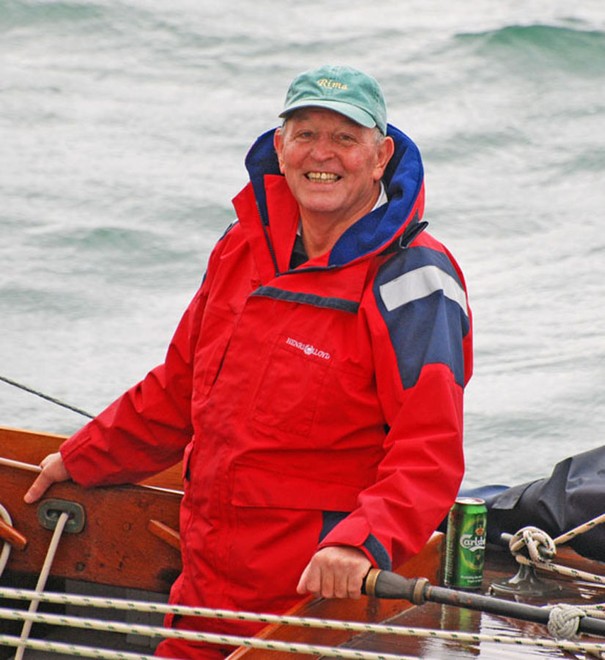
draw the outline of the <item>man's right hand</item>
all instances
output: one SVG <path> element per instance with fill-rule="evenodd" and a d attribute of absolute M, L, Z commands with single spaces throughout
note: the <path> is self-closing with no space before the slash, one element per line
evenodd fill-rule
<path fill-rule="evenodd" d="M 40 499 L 52 484 L 70 479 L 70 475 L 65 466 L 60 452 L 56 452 L 45 457 L 40 464 L 42 470 L 32 485 L 24 496 L 24 501 L 29 504 L 33 503 Z"/>

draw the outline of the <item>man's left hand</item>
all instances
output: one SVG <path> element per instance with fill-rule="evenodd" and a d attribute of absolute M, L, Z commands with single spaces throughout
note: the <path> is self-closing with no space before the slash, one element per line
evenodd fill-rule
<path fill-rule="evenodd" d="M 320 550 L 314 555 L 302 574 L 297 589 L 298 594 L 310 593 L 327 598 L 360 598 L 363 580 L 372 565 L 370 561 L 362 551 L 356 548 L 348 546 L 330 546 Z"/>

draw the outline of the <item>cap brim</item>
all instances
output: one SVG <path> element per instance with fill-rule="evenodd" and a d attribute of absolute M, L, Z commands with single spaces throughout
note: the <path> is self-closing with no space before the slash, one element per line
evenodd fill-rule
<path fill-rule="evenodd" d="M 368 128 L 372 128 L 377 126 L 376 122 L 370 114 L 354 105 L 349 104 L 336 101 L 305 99 L 304 101 L 296 102 L 286 108 L 280 113 L 279 117 L 285 118 L 295 110 L 312 107 L 316 107 L 328 109 L 334 111 L 347 117 L 357 123 Z"/>

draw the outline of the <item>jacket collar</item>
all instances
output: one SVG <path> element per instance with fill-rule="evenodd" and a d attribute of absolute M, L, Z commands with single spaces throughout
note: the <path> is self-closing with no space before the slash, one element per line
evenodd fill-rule
<path fill-rule="evenodd" d="M 418 148 L 410 138 L 394 126 L 389 124 L 387 134 L 394 139 L 395 151 L 383 177 L 389 201 L 360 219 L 343 233 L 328 256 L 325 266 L 342 266 L 360 258 L 382 251 L 403 234 L 410 224 L 421 219 L 424 208 L 424 177 L 422 161 Z M 275 244 L 268 246 L 279 273 L 283 271 L 285 262 L 293 245 L 298 218 L 297 207 L 281 174 L 273 144 L 274 128 L 259 137 L 246 156 L 245 162 L 257 211 L 256 215 L 263 228 L 264 239 Z"/>

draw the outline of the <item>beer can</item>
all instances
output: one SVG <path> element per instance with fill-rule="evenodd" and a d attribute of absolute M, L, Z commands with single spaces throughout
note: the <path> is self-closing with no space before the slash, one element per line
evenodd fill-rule
<path fill-rule="evenodd" d="M 484 500 L 479 498 L 459 497 L 455 502 L 448 515 L 443 582 L 445 586 L 466 590 L 477 590 L 481 587 L 483 575 L 486 539 L 487 509 Z"/>

